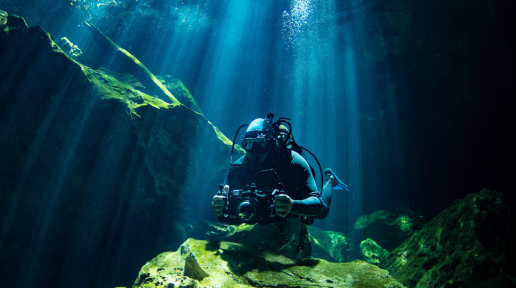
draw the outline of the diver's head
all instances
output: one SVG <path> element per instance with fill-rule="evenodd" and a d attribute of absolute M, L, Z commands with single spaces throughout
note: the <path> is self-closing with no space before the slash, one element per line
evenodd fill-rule
<path fill-rule="evenodd" d="M 8 16 L 7 12 L 0 10 L 0 27 L 2 27 L 6 25 L 7 23 Z"/>
<path fill-rule="evenodd" d="M 287 127 L 284 125 L 280 125 L 279 127 L 279 131 L 280 135 L 281 133 L 285 134 L 285 135 L 289 133 L 289 131 L 288 127 Z"/>
<path fill-rule="evenodd" d="M 278 130 L 278 144 L 281 148 L 282 147 L 287 144 L 288 138 L 287 140 L 289 133 L 289 128 L 284 125 L 279 125 Z M 290 135 L 290 139 L 292 136 L 293 135 Z"/>
<path fill-rule="evenodd" d="M 270 151 L 276 144 L 276 133 L 270 123 L 260 117 L 251 122 L 248 127 L 245 134 L 245 138 L 242 142 L 242 146 L 247 152 L 250 157 L 260 157 L 263 161 Z"/>

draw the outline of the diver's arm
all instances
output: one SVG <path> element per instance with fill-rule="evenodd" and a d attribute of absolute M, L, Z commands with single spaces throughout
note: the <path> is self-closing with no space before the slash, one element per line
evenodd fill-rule
<path fill-rule="evenodd" d="M 212 209 L 216 217 L 223 215 L 223 210 L 225 201 L 229 192 L 231 188 L 239 187 L 238 180 L 239 166 L 234 165 L 230 166 L 230 167 L 225 179 L 223 186 L 224 187 L 222 195 L 216 194 L 213 198 L 212 205 Z M 241 164 L 243 160 L 243 157 L 234 162 Z"/>
<path fill-rule="evenodd" d="M 322 206 L 322 200 L 320 199 L 320 195 L 308 164 L 301 155 L 293 151 L 292 153 L 291 174 L 296 180 L 298 192 L 302 199 L 298 200 L 294 200 L 294 206 L 290 214 L 305 216 L 315 216 L 321 213 Z"/>
<path fill-rule="evenodd" d="M 245 160 L 245 156 L 242 156 L 242 157 L 238 159 L 232 164 L 230 166 L 224 182 L 223 186 L 230 185 L 228 186 L 232 189 L 239 189 L 243 188 L 242 181 L 243 175 L 242 175 L 246 167 L 243 165 Z"/>
<path fill-rule="evenodd" d="M 212 209 L 214 213 L 217 217 L 223 215 L 223 210 L 225 203 L 226 196 L 224 196 L 222 195 L 215 195 L 212 202 Z M 224 191 L 225 195 L 227 195 L 229 193 L 229 189 L 230 189 L 228 185 L 227 184 L 224 188 Z"/>
<path fill-rule="evenodd" d="M 294 200 L 294 206 L 291 212 L 289 213 L 302 216 L 317 216 L 321 212 L 321 208 L 322 206 L 320 201 L 321 201 L 319 197 L 310 197 L 303 200 Z"/>

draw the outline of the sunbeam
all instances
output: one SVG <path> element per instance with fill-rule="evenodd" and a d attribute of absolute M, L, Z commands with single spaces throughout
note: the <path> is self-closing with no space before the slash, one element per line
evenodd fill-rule
<path fill-rule="evenodd" d="M 420 3 L 403 0 L 40 0 L 0 0 L 0 262 L 3 287 L 229 287 L 346 286 L 439 287 L 445 285 L 470 287 L 514 287 L 514 251 L 507 244 L 516 239 L 513 219 L 515 159 L 514 82 L 514 18 L 506 2 L 459 0 L 453 3 L 443 0 Z"/>

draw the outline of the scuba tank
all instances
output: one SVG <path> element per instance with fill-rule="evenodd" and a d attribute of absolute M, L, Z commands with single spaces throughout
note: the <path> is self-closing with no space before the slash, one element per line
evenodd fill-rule
<path fill-rule="evenodd" d="M 272 127 L 276 134 L 276 147 L 284 152 L 296 151 L 296 152 L 306 159 L 303 151 L 309 152 L 316 161 L 319 167 L 321 178 L 321 193 L 324 186 L 324 180 L 321 166 L 316 156 L 312 152 L 296 143 L 292 134 L 292 126 L 289 121 L 289 118 L 281 117 L 276 121 L 273 120 L 275 115 L 272 111 L 267 114 L 266 120 Z M 239 132 L 242 128 L 249 126 L 249 124 L 244 124 L 238 128 L 235 134 L 232 146 L 230 161 L 230 165 L 237 165 L 232 162 L 232 158 L 234 150 L 234 146 Z M 300 233 L 300 240 L 295 252 L 299 253 L 304 247 L 304 240 L 306 231 L 303 228 Z M 304 216 L 300 218 L 303 224 L 310 225 L 314 224 L 314 217 L 308 217 Z M 309 165 L 313 176 L 315 181 L 315 170 Z M 283 125 L 284 124 L 288 125 L 288 129 Z"/>
<path fill-rule="evenodd" d="M 296 152 L 306 159 L 303 150 L 309 153 L 316 161 L 319 167 L 321 178 L 321 192 L 323 188 L 324 180 L 321 166 L 316 156 L 306 148 L 301 146 L 296 143 L 292 134 L 292 125 L 287 121 L 291 119 L 283 117 L 278 118 L 278 121 L 274 122 L 274 118 L 275 114 L 273 112 L 269 112 L 266 119 L 272 126 L 276 130 L 277 138 L 277 144 L 278 148 L 291 150 Z M 315 181 L 315 171 L 311 165 L 309 165 L 313 176 Z M 282 123 L 288 124 L 289 128 L 287 129 L 282 127 Z"/>

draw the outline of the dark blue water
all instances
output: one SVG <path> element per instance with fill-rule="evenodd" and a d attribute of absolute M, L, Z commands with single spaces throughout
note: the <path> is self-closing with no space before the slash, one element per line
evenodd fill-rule
<path fill-rule="evenodd" d="M 345 232 L 360 215 L 380 210 L 410 209 L 429 220 L 456 200 L 485 188 L 513 194 L 515 165 L 514 74 L 512 52 L 515 47 L 509 17 L 503 4 L 480 1 L 453 3 L 442 1 L 427 3 L 397 0 L 355 1 L 333 0 L 305 0 L 261 1 L 239 0 L 155 1 L 66 1 L 0 0 L 0 9 L 25 18 L 29 26 L 39 25 L 56 39 L 66 37 L 85 53 L 75 60 L 95 69 L 102 67 L 121 73 L 125 72 L 117 60 L 99 50 L 82 22 L 91 22 L 117 43 L 140 60 L 156 75 L 171 75 L 183 81 L 208 119 L 231 139 L 239 126 L 272 112 L 291 119 L 296 140 L 315 154 L 324 169 L 330 167 L 350 188 L 349 192 L 335 192 L 329 217 L 314 224 L 321 229 Z M 43 202 L 35 213 L 46 216 L 33 223 L 16 223 L 16 207 L 30 200 L 21 196 L 3 195 L 2 213 L 15 218 L 2 220 L 2 259 L 17 259 L 9 252 L 31 260 L 17 262 L 10 272 L 16 287 L 98 287 L 131 285 L 142 265 L 167 247 L 174 249 L 179 243 L 172 243 L 176 217 L 169 213 L 167 202 L 154 195 L 154 183 L 137 178 L 111 178 L 113 188 L 91 187 L 89 195 L 76 196 L 60 186 L 41 187 Z M 101 146 L 106 156 L 91 164 L 92 176 L 110 180 L 109 175 L 95 175 L 96 167 L 112 165 L 112 169 L 127 169 L 127 174 L 151 180 L 146 170 L 134 165 L 142 158 L 128 148 L 120 148 L 134 158 L 112 158 L 118 144 L 132 138 L 132 131 L 124 131 L 123 136 Z M 190 204 L 200 210 L 188 217 L 192 221 L 215 220 L 210 208 L 211 198 L 225 175 L 222 171 L 215 179 L 195 178 L 206 183 L 206 191 L 191 191 Z M 144 210 L 134 212 L 136 197 L 123 187 L 135 187 L 151 201 L 156 201 L 151 212 Z M 84 203 L 79 211 L 64 213 L 67 201 Z M 51 183 L 61 183 L 63 172 L 55 171 Z M 317 163 L 309 156 L 308 161 L 317 170 L 316 181 L 320 183 Z M 106 127 L 97 132 L 109 134 L 118 127 Z M 41 265 L 48 265 L 48 269 L 34 276 Z M 63 148 L 73 150 L 81 141 Z M 92 229 L 99 222 L 109 225 Z M 138 213 L 151 213 L 139 218 Z M 33 230 L 25 234 L 17 230 Z"/>

